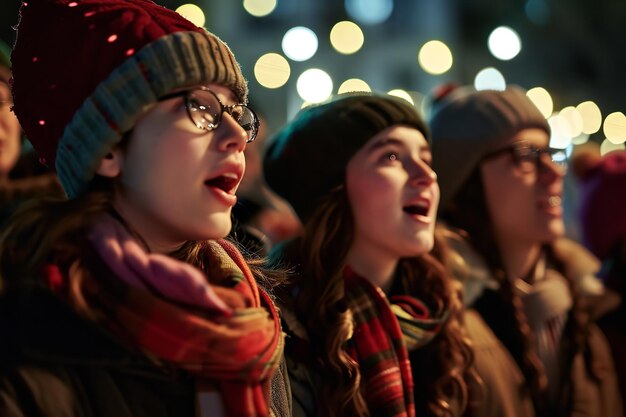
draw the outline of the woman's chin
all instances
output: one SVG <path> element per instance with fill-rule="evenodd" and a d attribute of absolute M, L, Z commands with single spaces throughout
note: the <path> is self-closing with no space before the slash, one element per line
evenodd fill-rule
<path fill-rule="evenodd" d="M 562 237 L 565 235 L 565 227 L 562 219 L 554 219 L 549 222 L 545 230 L 545 241 L 550 242 Z"/>
<path fill-rule="evenodd" d="M 230 213 L 226 214 L 213 214 L 206 222 L 195 229 L 197 236 L 193 239 L 187 239 L 190 240 L 212 240 L 225 238 L 230 232 L 232 228 L 232 222 Z"/>
<path fill-rule="evenodd" d="M 414 241 L 409 244 L 404 252 L 405 254 L 401 257 L 415 257 L 420 256 L 431 251 L 434 245 L 434 239 L 432 234 L 428 234 L 427 236 L 420 236 Z"/>

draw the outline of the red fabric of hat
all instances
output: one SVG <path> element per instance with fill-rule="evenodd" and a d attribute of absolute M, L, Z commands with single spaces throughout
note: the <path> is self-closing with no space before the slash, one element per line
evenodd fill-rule
<path fill-rule="evenodd" d="M 43 163 L 53 167 L 57 144 L 66 126 L 82 103 L 107 76 L 127 58 L 145 45 L 167 34 L 179 31 L 202 31 L 178 14 L 147 0 L 28 0 L 23 3 L 20 13 L 17 47 L 12 58 L 14 74 L 15 110 L 28 137 L 33 142 Z M 21 83 L 22 78 L 29 82 Z"/>
<path fill-rule="evenodd" d="M 215 83 L 231 89 L 241 103 L 247 103 L 247 86 L 238 64 L 228 46 L 216 36 L 196 26 L 178 14 L 147 0 L 26 0 L 21 6 L 16 43 L 12 54 L 14 108 L 27 136 L 44 163 L 55 169 L 69 198 L 77 197 L 87 188 L 101 159 L 131 130 L 144 111 L 161 97 L 181 88 Z"/>
<path fill-rule="evenodd" d="M 591 251 L 602 259 L 606 258 L 612 249 L 626 234 L 626 151 L 614 151 L 604 156 L 595 166 L 591 167 L 581 179 L 581 196 L 580 217 L 584 242 Z"/>

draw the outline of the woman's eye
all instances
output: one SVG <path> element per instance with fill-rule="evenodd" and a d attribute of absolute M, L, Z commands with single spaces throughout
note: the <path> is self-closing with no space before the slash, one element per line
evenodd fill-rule
<path fill-rule="evenodd" d="M 205 106 L 200 102 L 197 100 L 193 98 L 189 98 L 187 104 L 190 110 L 195 111 L 204 111 L 206 110 L 206 106 Z"/>
<path fill-rule="evenodd" d="M 385 154 L 385 155 L 383 159 L 386 161 L 394 161 L 398 160 L 398 154 L 393 152 L 392 152 Z"/>
<path fill-rule="evenodd" d="M 531 150 L 529 149 L 524 152 L 518 154 L 518 158 L 517 158 L 520 163 L 534 163 L 537 154 Z"/>
<path fill-rule="evenodd" d="M 528 154 L 520 157 L 520 161 L 523 162 L 530 163 L 534 162 L 535 159 L 534 155 Z"/>
<path fill-rule="evenodd" d="M 235 106 L 231 108 L 229 113 L 230 113 L 233 118 L 237 121 L 240 121 L 242 118 L 243 114 L 243 110 L 242 108 L 238 106 Z"/>

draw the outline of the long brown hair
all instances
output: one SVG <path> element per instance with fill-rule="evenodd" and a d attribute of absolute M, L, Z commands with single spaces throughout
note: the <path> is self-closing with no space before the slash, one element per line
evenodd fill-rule
<path fill-rule="evenodd" d="M 43 266 L 52 263 L 56 265 L 65 276 L 69 276 L 69 269 L 75 262 L 79 263 L 85 273 L 100 265 L 94 261 L 90 242 L 87 240 L 86 227 L 92 224 L 105 214 L 116 215 L 113 203 L 115 180 L 102 177 L 96 175 L 86 192 L 78 198 L 70 200 L 59 197 L 47 197 L 35 199 L 24 205 L 11 219 L 0 238 L 0 292 L 5 285 L 11 285 L 10 277 L 18 277 L 23 284 L 25 279 L 32 280 L 35 285 L 41 285 L 36 282 Z M 188 263 L 207 273 L 208 269 L 205 246 L 207 241 L 188 241 L 169 256 Z M 271 290 L 276 283 L 283 280 L 284 273 L 278 270 L 272 271 L 265 268 L 265 263 L 258 259 L 247 259 L 247 263 L 255 277 L 265 289 Z M 141 236 L 134 231 L 131 224 L 124 224 L 137 239 L 141 241 Z M 123 224 L 123 219 L 117 216 Z"/>
<path fill-rule="evenodd" d="M 297 294 L 290 304 L 296 315 L 308 332 L 311 353 L 324 379 L 318 403 L 320 408 L 318 414 L 325 416 L 369 416 L 366 402 L 361 391 L 361 375 L 357 363 L 344 351 L 345 343 L 351 338 L 353 327 L 352 315 L 345 302 L 342 272 L 354 234 L 353 219 L 345 188 L 341 186 L 321 200 L 306 223 L 301 237 L 287 245 L 282 254 L 282 261 L 289 265 L 293 265 L 299 275 L 297 282 Z M 397 277 L 392 288 L 392 293 L 410 294 L 421 299 L 434 311 L 440 311 L 442 306 L 450 311 L 449 319 L 437 337 L 426 346 L 410 355 L 415 388 L 416 407 L 417 415 L 432 416 L 453 415 L 449 401 L 452 396 L 464 408 L 468 398 L 465 376 L 469 371 L 473 357 L 467 341 L 462 332 L 460 322 L 461 305 L 451 281 L 442 265 L 432 256 L 427 254 L 419 257 L 402 259 L 399 264 Z"/>
<path fill-rule="evenodd" d="M 538 355 L 533 332 L 528 323 L 520 295 L 515 290 L 513 281 L 506 276 L 499 248 L 496 242 L 493 227 L 487 208 L 482 176 L 480 169 L 476 167 L 466 182 L 440 216 L 451 226 L 466 232 L 470 244 L 483 258 L 500 285 L 497 291 L 486 290 L 473 306 L 506 347 L 520 368 L 526 380 L 533 402 L 538 413 L 544 409 L 548 382 L 545 369 Z M 567 280 L 573 304 L 565 330 L 565 347 L 570 358 L 584 349 L 586 338 L 588 319 L 583 301 L 572 278 L 565 274 L 564 265 L 555 258 L 550 245 L 544 245 L 543 249 L 551 265 L 557 268 Z"/>
<path fill-rule="evenodd" d="M 110 188 L 104 179 L 98 178 L 94 180 L 94 190 L 86 193 L 81 198 L 70 200 L 59 197 L 45 197 L 31 200 L 20 208 L 11 219 L 4 231 L 0 241 L 0 274 L 5 280 L 10 276 L 37 278 L 44 264 L 51 263 L 58 265 L 62 272 L 67 272 L 71 264 L 81 258 L 82 249 L 89 246 L 83 229 L 98 217 L 112 208 Z"/>

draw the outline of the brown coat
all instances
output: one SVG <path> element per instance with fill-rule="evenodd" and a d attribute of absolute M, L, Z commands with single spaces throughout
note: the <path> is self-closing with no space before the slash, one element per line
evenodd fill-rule
<path fill-rule="evenodd" d="M 531 396 L 524 392 L 524 378 L 514 359 L 483 320 L 479 313 L 472 309 L 467 309 L 464 316 L 465 323 L 468 335 L 472 341 L 474 350 L 474 366 L 483 383 L 477 403 L 472 409 L 472 415 L 483 417 L 535 417 Z"/>
<path fill-rule="evenodd" d="M 482 398 L 472 409 L 472 416 L 489 417 L 532 417 L 536 416 L 531 398 L 525 387 L 524 376 L 514 359 L 476 310 L 470 307 L 483 290 L 493 289 L 497 284 L 478 255 L 456 235 L 446 235 L 452 248 L 448 265 L 455 276 L 463 282 L 468 291 L 466 302 L 465 323 L 468 335 L 474 344 L 475 369 L 483 381 Z M 585 352 L 576 355 L 571 362 L 569 371 L 560 383 L 560 405 L 553 415 L 568 417 L 620 417 L 624 415 L 613 359 L 605 337 L 595 324 L 589 325 Z M 573 278 L 583 293 L 591 292 L 596 298 L 603 287 L 592 277 L 598 265 L 586 250 L 574 242 L 563 240 L 553 244 L 554 253 L 565 266 L 566 274 Z M 599 377 L 597 381 L 590 371 Z"/>
<path fill-rule="evenodd" d="M 472 415 L 483 417 L 535 417 L 531 396 L 524 389 L 525 382 L 522 373 L 512 357 L 481 317 L 474 309 L 468 309 L 465 314 L 465 323 L 468 334 L 474 345 L 475 369 L 483 381 L 480 401 L 473 409 Z M 570 408 L 569 417 L 619 417 L 623 415 L 621 399 L 617 389 L 617 383 L 611 354 L 604 336 L 595 325 L 591 325 L 589 330 L 588 347 L 591 357 L 590 363 L 601 379 L 597 382 L 590 378 L 582 355 L 577 355 L 574 359 L 570 373 L 571 379 L 566 383 L 571 383 L 571 399 L 560 411 Z"/>

